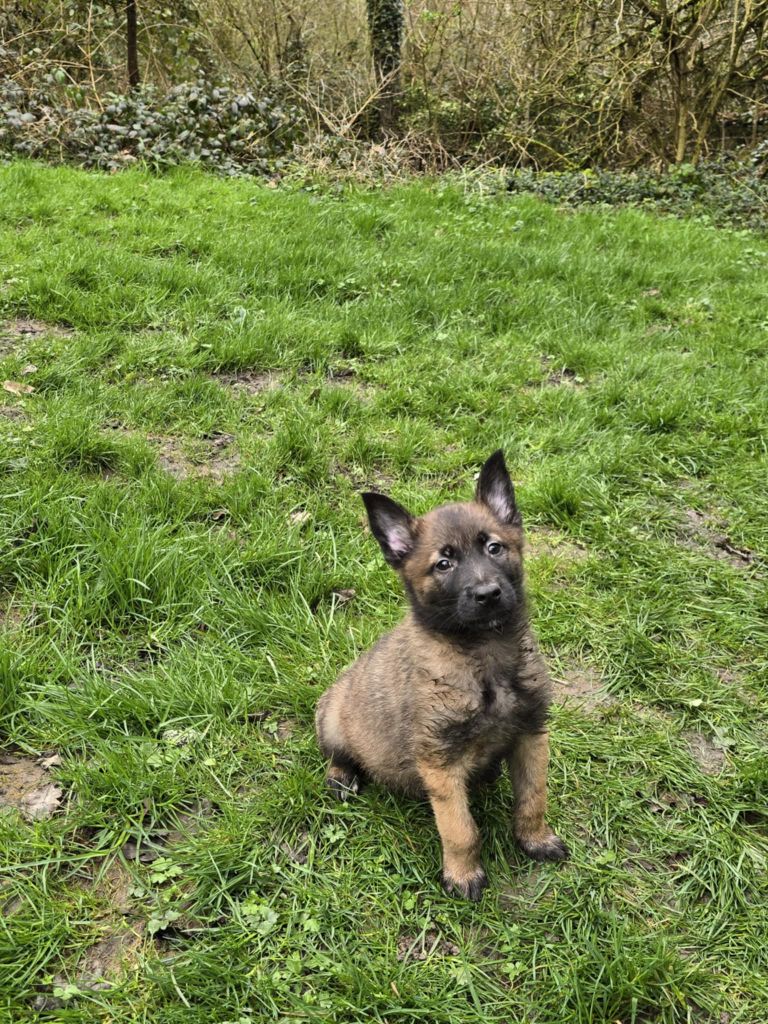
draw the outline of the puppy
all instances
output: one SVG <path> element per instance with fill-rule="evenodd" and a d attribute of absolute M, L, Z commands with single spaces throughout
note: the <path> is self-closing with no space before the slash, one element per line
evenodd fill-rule
<path fill-rule="evenodd" d="M 480 857 L 481 839 L 468 802 L 476 784 L 496 777 L 506 761 L 515 791 L 514 835 L 523 851 L 536 860 L 565 860 L 569 850 L 545 823 L 548 752 L 547 722 L 551 683 L 529 627 L 523 581 L 521 518 L 502 452 L 496 451 L 483 466 L 473 502 L 446 504 L 417 519 L 388 497 L 375 493 L 363 493 L 371 529 L 386 559 L 402 578 L 411 608 L 403 621 L 348 668 L 320 699 L 315 719 L 320 750 L 331 760 L 326 782 L 340 800 L 356 793 L 366 777 L 395 790 L 430 800 L 442 844 L 444 888 L 470 899 L 479 900 L 487 881 Z"/>

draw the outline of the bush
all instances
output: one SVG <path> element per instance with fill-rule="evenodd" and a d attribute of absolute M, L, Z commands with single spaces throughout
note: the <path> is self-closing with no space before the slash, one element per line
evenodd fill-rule
<path fill-rule="evenodd" d="M 56 95 L 56 83 L 52 80 L 48 91 L 31 92 L 9 79 L 0 84 L 0 152 L 30 157 L 69 161 L 88 167 L 113 170 L 140 159 L 156 170 L 187 162 L 197 163 L 225 174 L 250 173 L 270 173 L 279 168 L 301 136 L 300 112 L 274 95 L 240 92 L 202 80 L 177 86 L 164 94 L 149 86 L 126 95 L 105 97 L 103 110 L 66 105 Z"/>
<path fill-rule="evenodd" d="M 697 215 L 711 218 L 714 222 L 759 230 L 768 230 L 768 181 L 762 172 L 768 151 L 764 144 L 755 150 L 750 161 L 744 164 L 731 157 L 696 166 L 684 164 L 662 174 L 649 171 L 623 172 L 602 171 L 552 172 L 515 171 L 507 180 L 507 191 L 535 194 L 551 202 L 573 206 L 598 204 L 644 206 L 676 215 Z"/>

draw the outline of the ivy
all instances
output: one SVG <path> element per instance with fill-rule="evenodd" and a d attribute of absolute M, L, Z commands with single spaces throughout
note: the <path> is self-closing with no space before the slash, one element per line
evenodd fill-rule
<path fill-rule="evenodd" d="M 301 112 L 295 107 L 268 93 L 241 92 L 202 80 L 177 86 L 164 93 L 148 86 L 125 95 L 106 96 L 102 111 L 83 106 L 67 106 L 53 97 L 56 80 L 52 77 L 49 90 L 29 91 L 10 79 L 0 83 L 0 152 L 44 159 L 69 161 L 88 167 L 114 170 L 139 160 L 158 170 L 191 161 L 225 174 L 266 174 L 279 170 L 301 136 Z"/>

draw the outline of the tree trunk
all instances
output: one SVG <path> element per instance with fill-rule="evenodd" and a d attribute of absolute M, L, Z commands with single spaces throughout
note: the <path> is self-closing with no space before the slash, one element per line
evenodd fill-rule
<path fill-rule="evenodd" d="M 404 21 L 403 0 L 367 0 L 367 8 L 371 50 L 378 96 L 375 107 L 377 131 L 384 134 L 396 127 L 397 117 L 397 96 L 399 89 L 399 72 L 401 61 Z"/>
<path fill-rule="evenodd" d="M 126 28 L 127 50 L 127 63 L 128 83 L 131 90 L 139 86 L 140 78 L 138 60 L 137 29 L 137 13 L 136 0 L 126 0 Z"/>

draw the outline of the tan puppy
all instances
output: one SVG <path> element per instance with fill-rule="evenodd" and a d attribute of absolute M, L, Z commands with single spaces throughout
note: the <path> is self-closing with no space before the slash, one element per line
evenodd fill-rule
<path fill-rule="evenodd" d="M 398 571 L 412 607 L 402 623 L 358 659 L 320 699 L 315 717 L 319 746 L 330 761 L 328 784 L 341 800 L 357 792 L 365 776 L 401 792 L 430 798 L 443 848 L 443 883 L 446 889 L 478 900 L 487 881 L 480 859 L 480 837 L 468 803 L 473 785 L 498 775 L 502 761 L 508 764 L 516 796 L 515 834 L 520 847 L 534 859 L 564 860 L 569 850 L 545 822 L 548 751 L 547 717 L 550 700 L 550 680 L 529 628 L 523 584 L 521 519 L 502 452 L 497 450 L 482 467 L 474 502 L 443 505 L 416 519 L 385 495 L 363 493 L 371 527 L 388 563 Z"/>

